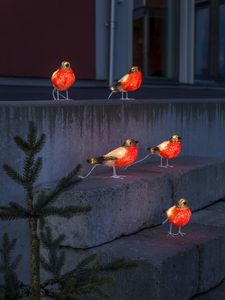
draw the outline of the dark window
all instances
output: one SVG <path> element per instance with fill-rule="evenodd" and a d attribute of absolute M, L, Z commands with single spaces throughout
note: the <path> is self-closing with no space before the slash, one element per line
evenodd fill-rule
<path fill-rule="evenodd" d="M 221 3 L 219 9 L 219 74 L 221 77 L 225 77 L 225 3 Z"/>
<path fill-rule="evenodd" d="M 208 76 L 209 70 L 209 7 L 205 6 L 201 7 L 200 5 L 200 7 L 196 7 L 195 24 L 195 75 L 200 75 L 206 77 Z"/>

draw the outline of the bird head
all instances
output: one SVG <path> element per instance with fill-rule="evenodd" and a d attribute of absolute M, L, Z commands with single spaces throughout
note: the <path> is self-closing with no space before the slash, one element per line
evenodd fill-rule
<path fill-rule="evenodd" d="M 188 204 L 186 200 L 183 198 L 182 198 L 176 203 L 176 207 L 179 208 L 188 208 Z"/>
<path fill-rule="evenodd" d="M 132 66 L 131 70 L 130 68 L 130 73 L 133 73 L 138 71 L 139 70 L 137 66 Z"/>
<path fill-rule="evenodd" d="M 70 67 L 70 63 L 68 61 L 64 61 L 61 63 L 61 67 L 59 68 L 64 69 L 69 69 Z"/>
<path fill-rule="evenodd" d="M 177 135 L 172 135 L 170 139 L 170 142 L 176 142 L 181 141 L 181 137 Z"/>
<path fill-rule="evenodd" d="M 131 138 L 127 139 L 126 139 L 123 144 L 123 146 L 127 146 L 128 147 L 132 146 L 136 146 L 139 141 L 137 141 L 133 139 L 129 139 Z"/>

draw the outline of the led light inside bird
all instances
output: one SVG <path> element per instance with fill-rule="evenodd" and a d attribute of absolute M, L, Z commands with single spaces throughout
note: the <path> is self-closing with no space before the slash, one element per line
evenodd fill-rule
<path fill-rule="evenodd" d="M 189 223 L 192 213 L 189 207 L 188 206 L 188 201 L 183 198 L 181 198 L 175 205 L 169 208 L 166 212 L 167 219 L 163 222 L 163 224 L 167 222 L 168 220 L 170 223 L 170 229 L 168 233 L 168 235 L 172 236 L 176 236 L 179 235 L 183 236 L 186 234 L 180 229 Z M 177 233 L 173 233 L 172 230 L 172 226 L 174 225 L 179 228 Z"/>
<path fill-rule="evenodd" d="M 113 169 L 113 173 L 112 178 L 121 178 L 125 176 L 123 176 L 117 175 L 116 170 L 116 168 L 119 168 L 126 167 L 131 164 L 136 160 L 138 153 L 138 141 L 135 140 L 131 138 L 129 138 L 124 141 L 123 145 L 113 150 L 106 154 L 99 157 L 94 157 L 87 159 L 87 162 L 93 165 L 101 165 L 114 168 Z"/>
<path fill-rule="evenodd" d="M 63 61 L 61 64 L 60 68 L 58 69 L 52 74 L 51 81 L 54 88 L 52 93 L 54 101 L 55 100 L 59 100 L 64 99 L 69 100 L 68 91 L 68 90 L 75 82 L 76 78 L 74 73 L 70 66 L 70 63 L 67 61 Z M 64 91 L 65 92 L 65 96 L 61 93 L 59 93 Z"/>
<path fill-rule="evenodd" d="M 172 135 L 170 139 L 167 141 L 162 142 L 162 143 L 155 147 L 149 147 L 148 150 L 150 153 L 151 154 L 155 154 L 159 156 L 161 160 L 160 167 L 166 168 L 170 167 L 174 167 L 171 165 L 169 165 L 169 160 L 175 158 L 180 154 L 182 145 L 181 138 L 181 137 L 176 134 L 174 135 Z M 163 159 L 166 159 L 166 163 L 164 166 L 163 163 Z"/>
<path fill-rule="evenodd" d="M 111 92 L 108 98 L 109 100 L 113 93 L 120 92 L 122 93 L 121 98 L 121 100 L 134 100 L 133 98 L 129 98 L 128 96 L 128 92 L 135 91 L 140 88 L 142 81 L 142 74 L 138 67 L 137 66 L 133 66 L 127 74 L 125 75 L 119 80 L 115 86 L 113 86 L 110 88 Z M 124 98 L 124 92 L 126 96 Z"/>

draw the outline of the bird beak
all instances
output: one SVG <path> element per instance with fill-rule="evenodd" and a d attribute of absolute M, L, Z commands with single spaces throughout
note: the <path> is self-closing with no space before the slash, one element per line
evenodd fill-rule
<path fill-rule="evenodd" d="M 182 139 L 182 138 L 178 136 L 178 140 L 181 141 Z"/>
<path fill-rule="evenodd" d="M 138 143 L 140 142 L 136 140 L 135 142 Z"/>

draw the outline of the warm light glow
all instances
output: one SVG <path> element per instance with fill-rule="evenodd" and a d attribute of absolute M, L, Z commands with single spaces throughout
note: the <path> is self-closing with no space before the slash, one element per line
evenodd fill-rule
<path fill-rule="evenodd" d="M 142 81 L 142 74 L 140 70 L 138 68 L 133 66 L 129 72 L 130 73 L 125 74 L 120 80 L 119 79 L 116 85 L 110 88 L 111 92 L 108 98 L 109 100 L 113 93 L 120 92 L 122 93 L 122 100 L 128 100 L 131 98 L 128 98 L 128 92 L 134 91 L 140 88 Z M 124 99 L 123 94 L 124 93 L 126 93 L 126 97 Z"/>
<path fill-rule="evenodd" d="M 169 208 L 166 212 L 168 218 L 172 215 L 173 211 L 173 209 L 176 207 L 174 206 L 173 206 Z"/>
<path fill-rule="evenodd" d="M 177 135 L 173 135 L 170 139 L 170 140 L 162 142 L 162 143 L 155 147 L 149 147 L 148 149 L 150 153 L 151 154 L 155 154 L 161 157 L 161 162 L 160 167 L 172 167 L 168 162 L 169 159 L 171 159 L 175 158 L 180 154 L 182 145 L 181 138 Z M 165 166 L 163 166 L 162 160 L 165 159 L 167 160 L 167 161 Z"/>
<path fill-rule="evenodd" d="M 132 139 L 126 139 L 123 145 L 117 148 L 102 156 L 98 157 L 93 157 L 88 159 L 87 162 L 91 164 L 101 164 L 109 167 L 113 167 L 115 173 L 115 167 L 125 167 L 131 164 L 136 160 L 138 153 L 138 148 L 137 143 L 139 142 Z M 119 177 L 116 175 L 114 175 L 114 178 Z"/>
<path fill-rule="evenodd" d="M 58 69 L 52 74 L 51 81 L 54 87 L 59 91 L 64 91 L 69 89 L 74 83 L 76 79 L 73 71 L 70 67 L 70 66 L 69 62 L 64 61 L 63 63 L 62 61 L 61 67 Z"/>
<path fill-rule="evenodd" d="M 166 149 L 167 149 L 168 145 L 169 147 L 170 142 L 169 141 L 165 141 L 161 143 L 158 147 L 160 146 L 160 150 L 162 151 Z"/>
<path fill-rule="evenodd" d="M 189 208 L 186 200 L 182 198 L 181 198 L 175 205 L 169 208 L 166 212 L 167 217 L 170 223 L 176 226 L 181 227 L 186 225 L 189 221 L 192 214 L 190 208 Z"/>
<path fill-rule="evenodd" d="M 137 70 L 133 72 L 130 72 L 122 77 L 119 81 L 120 85 L 119 90 L 125 92 L 135 91 L 136 90 L 140 88 L 142 81 L 142 73 L 138 70 Z"/>
<path fill-rule="evenodd" d="M 173 207 L 169 212 L 169 214 L 167 214 L 168 220 L 174 225 L 178 227 L 182 227 L 186 225 L 189 221 L 192 214 L 190 210 L 190 208 L 181 208 Z"/>

